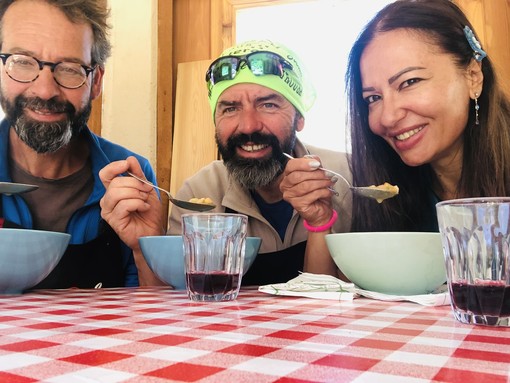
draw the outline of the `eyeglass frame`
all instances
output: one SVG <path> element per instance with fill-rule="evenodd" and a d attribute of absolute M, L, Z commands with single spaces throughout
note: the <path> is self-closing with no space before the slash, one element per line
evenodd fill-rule
<path fill-rule="evenodd" d="M 20 83 L 27 83 L 34 82 L 39 77 L 40 73 L 44 68 L 44 66 L 48 66 L 51 72 L 56 83 L 60 86 L 67 89 L 77 89 L 83 86 L 87 80 L 90 74 L 97 68 L 97 64 L 91 67 L 83 64 L 77 63 L 79 65 L 83 68 L 85 72 L 85 76 L 83 82 L 79 86 L 73 87 L 64 86 L 56 79 L 54 70 L 59 64 L 66 63 L 75 63 L 66 61 L 61 61 L 56 63 L 47 61 L 40 60 L 32 56 L 24 54 L 14 53 L 0 53 L 0 59 L 5 67 L 6 66 L 6 62 L 9 57 L 14 56 L 23 56 L 28 57 L 36 61 L 39 67 L 39 72 L 35 78 L 31 80 L 24 81 L 16 79 L 11 76 L 6 69 L 6 74 L 13 80 Z"/>
<path fill-rule="evenodd" d="M 208 84 L 210 81 L 213 87 L 216 83 L 226 80 L 221 80 L 217 82 L 211 82 L 212 77 L 213 66 L 217 63 L 224 59 L 233 58 L 238 59 L 238 65 L 236 70 L 236 74 L 231 80 L 236 77 L 243 61 L 253 73 L 248 60 L 248 57 L 255 54 L 270 54 L 278 57 L 283 71 L 283 67 L 293 71 L 293 66 L 290 62 L 280 55 L 274 52 L 268 51 L 255 51 L 244 55 L 229 55 L 220 57 L 213 61 L 209 66 L 206 72 L 205 79 Z M 270 75 L 269 74 L 262 74 L 264 75 Z"/>

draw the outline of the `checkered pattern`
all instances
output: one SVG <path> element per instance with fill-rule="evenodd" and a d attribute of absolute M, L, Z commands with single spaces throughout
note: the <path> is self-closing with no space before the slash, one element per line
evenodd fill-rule
<path fill-rule="evenodd" d="M 242 290 L 236 302 L 198 303 L 189 301 L 184 292 L 161 288 L 133 289 L 71 290 L 48 290 L 16 296 L 0 297 L 0 382 L 105 383 L 123 382 L 158 383 L 176 382 L 251 383 L 363 382 L 394 383 L 451 382 L 499 383 L 508 381 L 510 368 L 510 329 L 467 325 L 455 321 L 448 306 L 426 307 L 410 303 L 381 302 L 362 298 L 349 303 L 267 295 L 253 290 Z"/>

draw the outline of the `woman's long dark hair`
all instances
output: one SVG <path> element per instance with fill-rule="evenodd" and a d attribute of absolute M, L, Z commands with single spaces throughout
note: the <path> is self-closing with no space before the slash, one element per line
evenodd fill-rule
<path fill-rule="evenodd" d="M 351 126 L 350 137 L 352 149 L 351 167 L 354 185 L 369 185 L 387 182 L 399 186 L 401 194 L 380 204 L 374 201 L 355 197 L 353 201 L 353 231 L 422 231 L 428 216 L 436 215 L 431 186 L 434 175 L 429 164 L 412 167 L 405 164 L 394 150 L 380 137 L 371 132 L 368 122 L 368 107 L 363 99 L 360 66 L 360 58 L 365 48 L 378 33 L 404 28 L 413 31 L 434 43 L 444 52 L 453 55 L 459 68 L 467 68 L 473 57 L 473 52 L 462 30 L 467 25 L 474 31 L 473 27 L 459 8 L 449 0 L 398 0 L 384 8 L 369 22 L 358 37 L 350 52 L 346 80 L 346 89 L 348 97 L 348 120 Z M 470 114 L 464 134 L 463 168 L 459 186 L 460 197 L 495 196 L 510 195 L 510 102 L 497 83 L 490 59 L 486 57 L 482 60 L 483 90 L 478 100 L 480 125 L 475 125 L 474 102 L 470 105 Z"/>

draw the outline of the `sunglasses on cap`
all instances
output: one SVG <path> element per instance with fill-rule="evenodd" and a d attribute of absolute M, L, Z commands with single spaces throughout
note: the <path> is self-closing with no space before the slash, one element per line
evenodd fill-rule
<path fill-rule="evenodd" d="M 255 76 L 272 75 L 283 76 L 284 68 L 292 70 L 293 68 L 291 64 L 281 56 L 275 53 L 267 51 L 259 51 L 240 56 L 228 56 L 220 57 L 212 63 L 206 73 L 205 80 L 212 85 L 225 80 L 231 80 L 235 78 L 242 63 L 245 62 L 248 67 Z"/>

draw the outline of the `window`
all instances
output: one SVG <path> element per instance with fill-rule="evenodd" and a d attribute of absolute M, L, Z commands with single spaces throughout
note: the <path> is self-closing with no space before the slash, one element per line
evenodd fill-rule
<path fill-rule="evenodd" d="M 375 13 L 393 0 L 316 0 L 312 1 L 239 9 L 236 14 L 236 42 L 257 39 L 267 39 L 283 43 L 298 54 L 304 63 L 317 94 L 315 104 L 306 116 L 305 128 L 297 136 L 308 144 L 341 151 L 351 150 L 346 140 L 344 79 L 348 54 L 355 39 L 364 25 Z"/>

